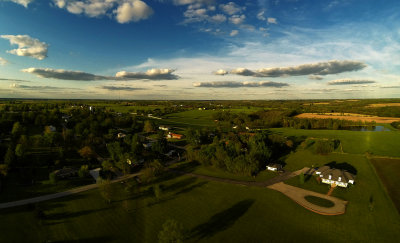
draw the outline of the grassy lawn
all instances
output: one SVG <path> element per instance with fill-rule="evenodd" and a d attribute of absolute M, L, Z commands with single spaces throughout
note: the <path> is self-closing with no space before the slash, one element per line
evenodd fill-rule
<path fill-rule="evenodd" d="M 373 153 L 375 155 L 389 156 L 396 157 L 400 157 L 400 136 L 400 132 L 396 131 L 372 132 L 349 131 L 339 130 L 306 130 L 286 128 L 276 128 L 270 130 L 285 135 L 285 136 L 310 137 L 325 138 L 338 139 L 341 141 L 344 153 L 359 154 L 363 154 L 367 152 Z"/>
<path fill-rule="evenodd" d="M 305 196 L 305 199 L 309 202 L 322 207 L 328 207 L 326 208 L 333 207 L 335 204 L 331 201 L 323 198 L 312 196 L 308 195 L 310 196 Z"/>
<path fill-rule="evenodd" d="M 55 185 L 51 184 L 48 180 L 48 173 L 46 173 L 46 178 L 36 182 L 32 185 L 21 185 L 18 179 L 19 175 L 15 173 L 11 173 L 7 178 L 3 190 L 0 194 L 0 202 L 6 202 L 24 199 L 39 196 L 58 192 L 70 189 L 76 187 L 93 183 L 93 179 L 88 177 L 86 178 L 75 178 L 59 180 Z"/>
<path fill-rule="evenodd" d="M 374 158 L 370 160 L 386 189 L 392 200 L 400 213 L 400 189 L 399 191 L 400 183 L 400 179 L 399 175 L 400 167 L 400 159 L 390 159 L 378 158 Z"/>
<path fill-rule="evenodd" d="M 308 211 L 278 192 L 264 188 L 240 186 L 203 180 L 185 176 L 173 176 L 161 182 L 162 196 L 157 202 L 154 197 L 151 188 L 144 187 L 131 194 L 126 193 L 124 189 L 126 184 L 113 184 L 114 195 L 112 204 L 105 203 L 97 190 L 39 204 L 38 207 L 43 209 L 46 216 L 41 220 L 36 217 L 33 208 L 28 206 L 5 210 L 1 210 L 0 231 L 1 235 L 0 242 L 25 242 L 27 238 L 31 242 L 57 241 L 98 242 L 156 242 L 158 233 L 166 220 L 172 218 L 182 223 L 187 230 L 188 242 L 263 242 L 267 241 L 291 242 L 295 241 L 320 242 L 323 238 L 323 242 L 393 242 L 400 238 L 400 223 L 399 216 L 393 213 L 394 208 L 388 199 L 383 196 L 384 192 L 376 191 L 377 177 L 372 177 L 366 184 L 375 195 L 375 209 L 369 212 L 368 205 L 369 194 L 359 193 L 350 201 L 346 214 L 338 216 L 323 216 Z"/>

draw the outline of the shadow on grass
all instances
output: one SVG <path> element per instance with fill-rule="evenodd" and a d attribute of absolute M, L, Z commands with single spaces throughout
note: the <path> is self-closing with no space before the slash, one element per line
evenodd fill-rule
<path fill-rule="evenodd" d="M 336 161 L 332 161 L 332 162 L 325 164 L 331 168 L 343 170 L 347 171 L 355 175 L 357 175 L 357 169 L 351 165 L 345 162 L 341 163 L 337 163 Z"/>
<path fill-rule="evenodd" d="M 89 210 L 84 210 L 76 212 L 64 212 L 56 213 L 46 214 L 45 219 L 48 220 L 61 220 L 65 219 L 78 217 L 98 212 L 109 209 L 107 208 L 101 208 L 103 209 Z"/>
<path fill-rule="evenodd" d="M 205 181 L 203 182 L 202 182 L 192 185 L 181 190 L 175 193 L 175 195 L 177 195 L 187 193 L 206 184 L 209 183 Z"/>
<path fill-rule="evenodd" d="M 202 224 L 197 226 L 191 230 L 190 234 L 190 238 L 195 238 L 199 239 L 208 238 L 214 235 L 219 232 L 223 231 L 231 227 L 240 217 L 244 215 L 253 204 L 255 200 L 251 199 L 247 199 L 239 202 L 227 209 L 221 212 L 216 214 L 210 218 L 208 222 Z"/>
<path fill-rule="evenodd" d="M 197 179 L 198 178 L 193 177 L 189 177 L 189 178 L 184 179 L 174 183 L 168 186 L 162 188 L 164 192 L 165 191 L 167 192 L 169 191 L 173 191 L 177 190 L 194 183 Z"/>
<path fill-rule="evenodd" d="M 108 236 L 101 236 L 97 237 L 85 238 L 73 240 L 68 240 L 52 241 L 50 242 L 59 243 L 93 243 L 106 242 L 110 242 L 115 240 L 114 237 Z"/>

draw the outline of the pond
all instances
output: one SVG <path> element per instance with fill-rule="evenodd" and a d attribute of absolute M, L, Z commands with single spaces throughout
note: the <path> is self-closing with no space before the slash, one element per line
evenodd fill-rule
<path fill-rule="evenodd" d="M 362 132 L 371 131 L 391 131 L 390 129 L 383 126 L 351 126 L 349 127 L 344 127 L 339 130 L 343 130 L 358 131 L 364 131 Z"/>

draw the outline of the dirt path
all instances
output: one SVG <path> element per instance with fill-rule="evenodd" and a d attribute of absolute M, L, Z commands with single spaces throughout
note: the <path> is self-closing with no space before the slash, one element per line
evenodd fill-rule
<path fill-rule="evenodd" d="M 63 197 L 75 194 L 93 189 L 97 188 L 99 184 L 92 184 L 88 185 L 79 187 L 69 190 L 57 193 L 42 196 L 26 199 L 15 201 L 0 204 L 0 209 L 3 209 L 13 207 L 20 206 L 28 204 L 41 202 L 54 199 Z M 132 174 L 125 176 L 121 177 L 111 181 L 111 183 L 114 183 L 122 181 L 131 178 L 140 174 L 141 173 L 134 173 L 136 174 Z"/>
<path fill-rule="evenodd" d="M 326 215 L 339 215 L 345 213 L 346 206 L 348 202 L 334 197 L 311 191 L 305 190 L 304 189 L 288 185 L 282 182 L 268 186 L 268 188 L 279 191 L 293 200 L 300 205 L 309 210 L 319 214 Z M 334 206 L 329 208 L 319 206 L 311 203 L 306 200 L 304 196 L 313 196 L 322 198 L 330 201 L 334 203 Z"/>

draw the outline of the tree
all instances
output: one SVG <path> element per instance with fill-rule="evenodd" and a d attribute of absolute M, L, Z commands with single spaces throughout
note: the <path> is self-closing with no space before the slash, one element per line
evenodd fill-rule
<path fill-rule="evenodd" d="M 89 173 L 88 165 L 82 165 L 80 168 L 80 170 L 78 172 L 79 177 L 82 178 L 86 177 Z"/>
<path fill-rule="evenodd" d="M 154 127 L 151 121 L 150 120 L 146 120 L 144 123 L 144 126 L 143 131 L 147 133 L 154 131 Z"/>
<path fill-rule="evenodd" d="M 163 224 L 162 229 L 159 233 L 158 235 L 159 243 L 182 243 L 184 239 L 184 230 L 182 224 L 172 219 L 169 219 Z"/>
<path fill-rule="evenodd" d="M 25 157 L 26 151 L 26 146 L 25 146 L 22 144 L 18 144 L 16 147 L 15 151 L 15 155 L 19 157 L 20 158 L 21 158 Z"/>
<path fill-rule="evenodd" d="M 12 135 L 16 137 L 22 133 L 23 129 L 22 125 L 19 122 L 15 122 L 13 125 L 13 127 L 11 133 Z"/>
<path fill-rule="evenodd" d="M 11 145 L 8 148 L 4 158 L 5 165 L 6 164 L 10 166 L 14 163 L 15 159 L 15 151 Z"/>
<path fill-rule="evenodd" d="M 49 180 L 51 184 L 56 184 L 57 182 L 57 177 L 55 173 L 53 172 L 52 171 L 49 175 Z"/>
<path fill-rule="evenodd" d="M 0 175 L 7 176 L 9 168 L 7 164 L 0 164 Z"/>
<path fill-rule="evenodd" d="M 88 160 L 92 159 L 96 157 L 96 154 L 90 146 L 85 146 L 79 150 L 78 153 L 84 158 Z"/>
<path fill-rule="evenodd" d="M 101 196 L 104 198 L 107 203 L 111 203 L 111 202 L 113 195 L 113 189 L 111 183 L 109 179 L 105 179 L 107 180 L 101 180 L 99 188 Z"/>

